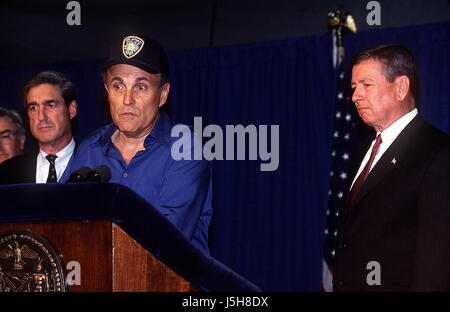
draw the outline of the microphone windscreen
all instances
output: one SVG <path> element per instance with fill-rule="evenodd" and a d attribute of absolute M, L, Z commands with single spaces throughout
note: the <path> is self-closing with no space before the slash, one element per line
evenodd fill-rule
<path fill-rule="evenodd" d="M 94 168 L 88 173 L 86 177 L 86 181 L 91 182 L 102 182 L 100 183 L 106 182 L 110 179 L 111 175 L 111 171 L 108 166 L 105 165 L 101 165 Z"/>
<path fill-rule="evenodd" d="M 111 171 L 109 167 L 105 165 L 101 165 L 93 169 L 94 170 L 100 173 L 101 181 L 99 182 L 107 182 L 111 177 Z"/>
<path fill-rule="evenodd" d="M 72 173 L 69 178 L 66 182 L 67 183 L 80 182 L 84 182 L 88 173 L 92 170 L 91 168 L 87 167 L 82 167 Z"/>

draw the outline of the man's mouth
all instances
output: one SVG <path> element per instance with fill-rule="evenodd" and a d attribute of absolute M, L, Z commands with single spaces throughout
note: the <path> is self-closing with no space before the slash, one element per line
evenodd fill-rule
<path fill-rule="evenodd" d="M 129 112 L 123 112 L 125 113 L 121 113 L 120 116 L 125 117 L 135 117 L 136 115 L 136 114 Z"/>

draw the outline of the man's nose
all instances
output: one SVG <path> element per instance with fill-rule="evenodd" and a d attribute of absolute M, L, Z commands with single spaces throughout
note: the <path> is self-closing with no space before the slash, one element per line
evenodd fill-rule
<path fill-rule="evenodd" d="M 355 103 L 359 100 L 363 99 L 362 98 L 362 92 L 360 87 L 356 86 L 353 91 L 352 97 L 352 101 Z"/>
<path fill-rule="evenodd" d="M 123 103 L 126 105 L 130 105 L 134 103 L 134 97 L 133 90 L 131 89 L 127 89 L 124 94 Z"/>
<path fill-rule="evenodd" d="M 8 145 L 6 141 L 7 140 L 1 140 L 0 138 L 0 154 L 7 154 L 8 152 L 7 145 Z"/>
<path fill-rule="evenodd" d="M 38 118 L 39 121 L 45 120 L 47 116 L 46 115 L 46 110 L 43 108 L 38 108 L 38 114 L 37 112 Z"/>

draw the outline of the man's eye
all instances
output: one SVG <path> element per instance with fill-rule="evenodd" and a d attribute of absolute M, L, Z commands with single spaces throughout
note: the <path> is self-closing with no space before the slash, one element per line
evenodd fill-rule
<path fill-rule="evenodd" d="M 372 86 L 372 84 L 364 84 L 365 88 L 366 87 Z"/>
<path fill-rule="evenodd" d="M 149 88 L 145 85 L 137 85 L 137 89 L 140 91 L 145 91 Z"/>
<path fill-rule="evenodd" d="M 118 84 L 114 84 L 113 87 L 113 89 L 118 90 L 122 90 L 123 89 L 123 85 Z"/>
<path fill-rule="evenodd" d="M 36 111 L 37 110 L 37 106 L 35 105 L 30 105 L 28 108 L 29 111 Z"/>

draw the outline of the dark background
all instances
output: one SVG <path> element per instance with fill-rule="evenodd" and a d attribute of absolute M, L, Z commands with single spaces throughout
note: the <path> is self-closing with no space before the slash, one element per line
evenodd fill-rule
<path fill-rule="evenodd" d="M 358 26 L 359 31 L 445 22 L 450 20 L 450 5 L 448 0 L 381 0 L 381 26 L 370 26 L 365 22 L 368 11 L 365 7 L 369 1 L 353 0 L 276 0 L 145 0 L 79 1 L 81 8 L 81 26 L 67 26 L 66 21 L 68 0 L 0 0 L 0 28 L 3 40 L 0 62 L 0 66 L 16 66 L 34 64 L 42 64 L 103 58 L 108 47 L 111 35 L 137 29 L 159 40 L 168 51 L 189 49 L 210 46 L 211 40 L 212 21 L 215 20 L 212 42 L 214 46 L 223 46 L 324 34 L 327 30 L 326 17 L 329 10 L 341 5 L 352 14 Z"/>
<path fill-rule="evenodd" d="M 326 27 L 326 12 L 340 4 L 353 15 L 360 31 L 355 35 L 345 35 L 346 65 L 350 56 L 361 49 L 383 43 L 395 43 L 407 45 L 418 58 L 421 78 L 421 113 L 436 126 L 450 134 L 450 102 L 448 88 L 450 72 L 450 1 L 381 1 L 381 26 L 367 26 L 366 21 L 366 1 L 168 1 L 80 1 L 82 26 L 66 25 L 66 1 L 0 1 L 0 31 L 2 42 L 0 53 L 0 106 L 21 109 L 21 87 L 36 72 L 47 69 L 60 70 L 77 84 L 79 111 L 76 120 L 76 138 L 80 140 L 107 121 L 108 116 L 102 106 L 104 95 L 100 73 L 113 34 L 137 30 L 157 38 L 169 51 L 172 84 L 169 107 L 174 121 L 192 124 L 194 116 L 202 116 L 204 125 L 217 124 L 224 128 L 228 124 L 280 125 L 280 166 L 276 172 L 259 172 L 260 161 L 217 161 L 213 163 L 214 216 L 210 232 L 210 247 L 212 255 L 263 289 L 269 291 L 318 291 L 321 285 L 322 247 L 330 168 L 336 84 L 331 55 L 332 41 Z M 216 3 L 213 44 L 210 48 L 213 10 Z"/>

